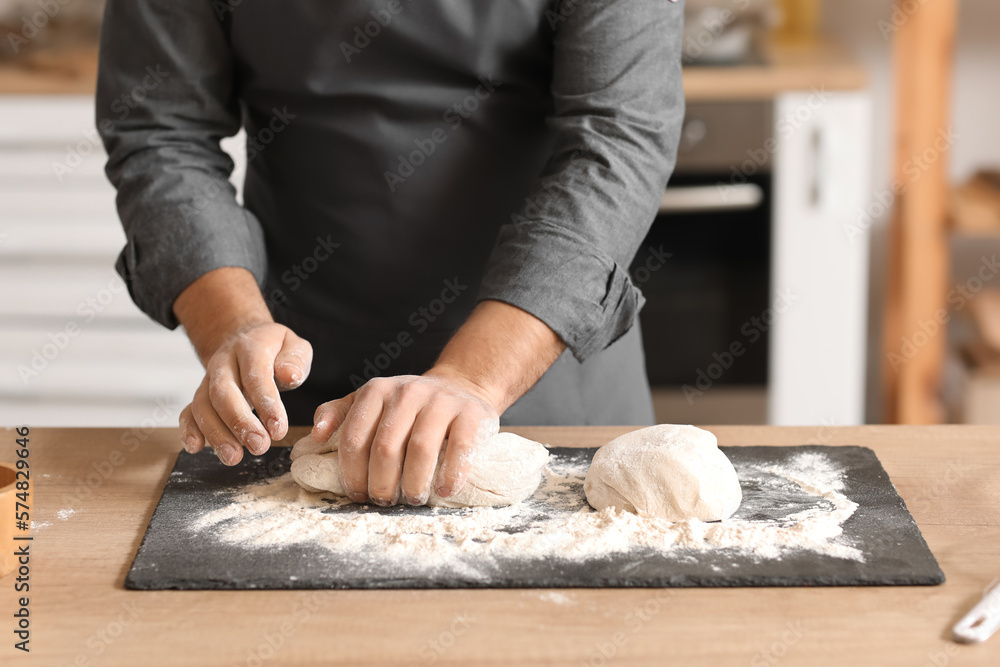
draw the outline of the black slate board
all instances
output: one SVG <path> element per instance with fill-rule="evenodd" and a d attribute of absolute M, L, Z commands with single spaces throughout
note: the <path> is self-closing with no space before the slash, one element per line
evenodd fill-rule
<path fill-rule="evenodd" d="M 883 585 L 934 585 L 944 582 L 944 575 L 873 451 L 862 447 L 799 446 L 795 447 L 722 447 L 740 475 L 745 498 L 736 517 L 750 519 L 779 519 L 816 503 L 816 497 L 792 488 L 779 488 L 761 477 L 761 467 L 783 464 L 802 452 L 820 452 L 845 472 L 843 494 L 860 506 L 843 525 L 843 540 L 864 552 L 864 563 L 800 549 L 783 552 L 780 559 L 755 559 L 736 549 L 662 551 L 644 547 L 582 561 L 557 558 L 527 560 L 515 557 L 465 563 L 477 572 L 470 577 L 468 567 L 422 571 L 356 558 L 345 558 L 311 543 L 260 549 L 223 542 L 210 529 L 192 530 L 193 521 L 207 512 L 230 504 L 232 492 L 243 485 L 285 474 L 290 466 L 287 448 L 276 448 L 233 468 L 225 467 L 210 453 L 180 454 L 126 580 L 127 588 L 149 590 L 172 589 L 459 588 L 825 586 Z M 553 462 L 587 466 L 596 449 L 550 448 Z M 385 513 L 462 511 L 408 507 L 383 508 L 350 506 L 350 510 Z M 539 513 L 551 512 L 551 508 L 537 507 Z M 511 525 L 510 533 L 524 528 Z"/>

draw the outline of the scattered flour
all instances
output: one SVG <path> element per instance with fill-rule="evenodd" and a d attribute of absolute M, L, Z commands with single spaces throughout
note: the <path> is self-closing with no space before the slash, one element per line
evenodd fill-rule
<path fill-rule="evenodd" d="M 547 591 L 539 595 L 540 600 L 560 605 L 568 605 L 575 604 L 575 600 L 565 593 L 554 591 Z"/>
<path fill-rule="evenodd" d="M 553 456 L 538 490 L 528 501 L 511 507 L 454 509 L 425 508 L 386 512 L 352 506 L 348 499 L 304 491 L 288 474 L 231 492 L 230 504 L 202 515 L 192 524 L 192 530 L 206 532 L 223 541 L 256 549 L 307 543 L 345 554 L 361 554 L 383 562 L 395 559 L 410 564 L 462 566 L 472 556 L 479 558 L 499 557 L 585 559 L 641 548 L 696 553 L 714 549 L 735 549 L 755 560 L 780 559 L 785 551 L 803 549 L 834 557 L 863 561 L 862 551 L 842 541 L 842 525 L 855 511 L 858 505 L 843 495 L 843 473 L 823 453 L 801 453 L 783 467 L 738 468 L 741 480 L 752 480 L 761 490 L 754 496 L 745 495 L 743 507 L 731 518 L 722 522 L 680 521 L 646 518 L 610 507 L 598 512 L 587 506 L 582 488 L 587 464 L 568 462 Z M 791 495 L 801 497 L 787 506 L 794 510 L 777 518 L 764 516 L 761 511 Z"/>
<path fill-rule="evenodd" d="M 76 510 L 67 508 L 58 510 L 56 514 L 57 518 L 64 521 L 69 519 L 72 515 L 76 513 Z"/>

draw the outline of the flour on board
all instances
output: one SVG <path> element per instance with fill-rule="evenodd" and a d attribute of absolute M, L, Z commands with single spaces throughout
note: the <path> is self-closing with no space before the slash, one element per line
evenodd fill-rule
<path fill-rule="evenodd" d="M 306 492 L 287 475 L 237 489 L 228 505 L 197 518 L 191 529 L 211 532 L 216 539 L 254 549 L 309 543 L 337 552 L 365 555 L 385 561 L 394 558 L 455 565 L 469 556 L 494 557 L 588 559 L 639 548 L 697 553 L 705 550 L 734 549 L 755 560 L 780 559 L 786 551 L 806 550 L 833 557 L 863 561 L 863 553 L 842 538 L 842 525 L 859 507 L 843 494 L 843 472 L 822 453 L 805 452 L 782 465 L 739 469 L 740 477 L 753 477 L 757 485 L 792 490 L 811 501 L 779 520 L 753 518 L 754 513 L 741 511 L 723 522 L 682 521 L 672 523 L 662 519 L 640 517 L 611 507 L 597 512 L 587 505 L 582 489 L 587 464 L 570 464 L 553 456 L 538 490 L 530 500 L 511 507 L 425 510 L 420 513 L 360 511 L 346 499 Z M 768 498 L 767 489 L 759 497 Z"/>

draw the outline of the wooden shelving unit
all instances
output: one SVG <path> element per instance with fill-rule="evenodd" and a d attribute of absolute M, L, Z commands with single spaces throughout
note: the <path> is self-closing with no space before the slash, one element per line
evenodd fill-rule
<path fill-rule="evenodd" d="M 946 222 L 948 191 L 948 148 L 940 138 L 949 126 L 953 48 L 957 14 L 957 0 L 936 0 L 924 3 L 910 15 L 899 1 L 901 15 L 909 17 L 899 25 L 894 39 L 896 119 L 895 183 L 902 185 L 896 199 L 889 240 L 890 252 L 884 321 L 882 379 L 884 421 L 896 423 L 915 424 L 941 423 L 945 415 L 938 396 L 946 346 L 945 326 L 938 326 L 936 334 L 926 333 L 947 309 L 948 258 Z"/>

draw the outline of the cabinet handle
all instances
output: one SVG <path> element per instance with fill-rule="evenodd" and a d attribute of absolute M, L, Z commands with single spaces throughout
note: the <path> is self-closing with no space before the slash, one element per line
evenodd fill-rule
<path fill-rule="evenodd" d="M 764 197 L 763 189 L 758 185 L 751 183 L 742 184 L 724 184 L 700 186 L 680 186 L 667 188 L 659 204 L 659 214 L 690 212 L 701 213 L 752 209 L 760 205 Z"/>
<path fill-rule="evenodd" d="M 817 209 L 822 205 L 825 176 L 825 163 L 823 133 L 819 127 L 813 129 L 810 139 L 811 167 L 811 181 L 808 192 L 810 208 Z"/>

